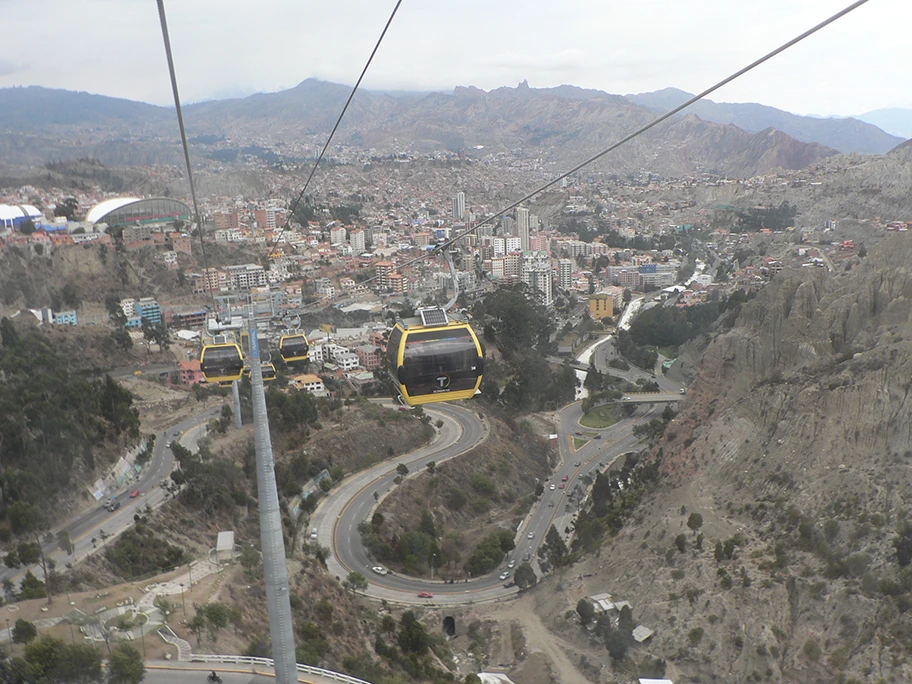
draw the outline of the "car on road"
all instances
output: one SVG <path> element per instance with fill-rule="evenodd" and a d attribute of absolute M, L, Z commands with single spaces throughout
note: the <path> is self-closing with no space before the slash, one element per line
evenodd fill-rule
<path fill-rule="evenodd" d="M 556 489 L 556 487 L 554 483 L 550 484 L 549 489 L 550 490 L 552 491 Z"/>
<path fill-rule="evenodd" d="M 594 438 L 594 439 L 598 440 L 602 439 L 602 435 L 600 434 L 596 434 Z"/>
<path fill-rule="evenodd" d="M 564 475 L 562 478 L 562 482 L 566 482 L 569 478 L 569 475 Z"/>
<path fill-rule="evenodd" d="M 134 489 L 130 494 L 130 498 L 135 498 L 139 496 L 140 494 L 140 490 L 138 489 Z"/>
<path fill-rule="evenodd" d="M 172 443 L 173 442 L 169 441 L 166 444 L 167 449 L 172 447 Z"/>
<path fill-rule="evenodd" d="M 373 572 L 379 575 L 384 576 L 388 574 L 388 570 L 385 568 L 381 566 L 375 566 L 371 568 Z"/>
<path fill-rule="evenodd" d="M 120 508 L 120 502 L 117 500 L 112 498 L 103 504 L 103 508 L 111 512 Z"/>
<path fill-rule="evenodd" d="M 517 586 L 516 585 L 515 581 L 511 581 L 513 580 L 507 582 L 503 585 L 505 589 L 506 588 L 511 588 L 515 586 Z"/>
<path fill-rule="evenodd" d="M 504 571 L 506 572 L 501 573 L 499 577 L 501 581 L 505 580 L 509 577 L 510 573 L 508 571 Z"/>
<path fill-rule="evenodd" d="M 559 486 L 559 490 L 560 488 L 561 490 L 565 489 L 566 483 L 562 482 L 561 482 Z"/>
<path fill-rule="evenodd" d="M 548 507 L 551 508 L 555 505 L 553 500 L 549 502 Z"/>
<path fill-rule="evenodd" d="M 579 467 L 581 464 L 580 460 L 573 463 L 574 467 Z"/>
<path fill-rule="evenodd" d="M 420 591 L 422 592 L 418 592 L 417 596 L 420 598 L 433 598 L 433 594 L 431 592 L 425 591 Z"/>
<path fill-rule="evenodd" d="M 508 562 L 508 563 L 507 567 L 512 569 L 515 565 L 516 561 L 512 559 Z"/>
<path fill-rule="evenodd" d="M 527 536 L 528 539 L 534 539 L 534 532 L 532 532 L 530 531 Z"/>

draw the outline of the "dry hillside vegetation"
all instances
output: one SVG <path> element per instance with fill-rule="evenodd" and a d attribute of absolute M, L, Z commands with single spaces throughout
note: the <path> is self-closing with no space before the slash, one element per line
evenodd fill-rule
<path fill-rule="evenodd" d="M 886 240 L 849 273 L 784 272 L 743 309 L 735 327 L 709 344 L 683 410 L 668 427 L 653 455 L 661 461 L 665 484 L 639 507 L 635 518 L 587 567 L 600 573 L 584 587 L 590 592 L 607 591 L 632 603 L 635 619 L 658 630 L 643 652 L 661 656 L 688 681 L 904 682 L 911 680 L 912 612 L 912 522 L 907 517 L 912 483 L 912 239 L 902 234 Z M 688 526 L 692 513 L 700 513 L 702 526 Z"/>

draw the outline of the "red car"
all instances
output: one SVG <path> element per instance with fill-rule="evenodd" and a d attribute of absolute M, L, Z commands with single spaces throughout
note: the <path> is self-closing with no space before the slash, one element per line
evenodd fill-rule
<path fill-rule="evenodd" d="M 425 591 L 421 591 L 416 595 L 420 598 L 433 598 L 433 594 L 431 592 Z"/>
<path fill-rule="evenodd" d="M 140 490 L 138 489 L 134 489 L 130 494 L 130 498 L 135 498 L 139 496 L 140 494 Z"/>
<path fill-rule="evenodd" d="M 565 489 L 565 483 L 563 482 L 559 484 L 559 489 Z"/>
<path fill-rule="evenodd" d="M 563 483 L 564 482 L 568 481 L 569 477 L 568 475 L 564 475 L 562 478 Z"/>

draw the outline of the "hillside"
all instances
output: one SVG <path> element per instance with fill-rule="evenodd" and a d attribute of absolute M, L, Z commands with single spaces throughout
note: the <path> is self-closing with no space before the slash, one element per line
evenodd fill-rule
<path fill-rule="evenodd" d="M 734 328 L 709 343 L 681 414 L 670 424 L 652 456 L 661 464 L 662 486 L 640 506 L 621 533 L 578 571 L 599 573 L 578 592 L 607 592 L 631 602 L 636 621 L 657 629 L 656 637 L 634 652 L 638 660 L 648 653 L 666 660 L 677 681 L 910 681 L 909 655 L 912 528 L 906 519 L 912 482 L 912 403 L 908 400 L 912 370 L 912 240 L 900 234 L 886 240 L 849 273 L 785 272 L 743 308 Z M 549 614 L 554 628 L 573 626 L 557 607 Z M 699 535 L 686 526 L 692 513 L 700 513 Z"/>
<path fill-rule="evenodd" d="M 654 118 L 652 111 L 620 96 L 568 86 L 534 90 L 524 82 L 515 88 L 500 88 L 488 92 L 472 87 L 457 87 L 452 94 L 398 95 L 359 91 L 337 135 L 336 155 L 350 159 L 368 150 L 373 155 L 448 151 L 478 156 L 505 154 L 567 166 L 614 142 Z M 42 164 L 48 161 L 90 157 L 115 166 L 158 164 L 180 165 L 178 139 L 173 119 L 164 115 L 167 109 L 84 94 L 29 88 L 0 90 L 0 99 L 12 98 L 15 106 L 7 117 L 0 109 L 0 156 L 7 167 Z M 188 134 L 198 157 L 211 159 L 217 166 L 250 156 L 268 162 L 305 160 L 314 157 L 350 90 L 346 86 L 309 79 L 286 91 L 186 106 Z M 836 153 L 821 144 L 806 144 L 780 134 L 752 133 L 704 122 L 699 127 L 686 120 L 668 122 L 597 164 L 601 170 L 622 173 L 646 171 L 673 176 L 702 171 L 751 176 L 778 168 L 798 168 Z M 56 111 L 74 110 L 73 116 L 48 115 L 44 108 L 49 100 Z"/>
<path fill-rule="evenodd" d="M 407 480 L 382 502 L 378 509 L 383 521 L 374 526 L 374 532 L 381 543 L 391 544 L 390 557 L 380 559 L 395 569 L 419 576 L 428 573 L 427 563 L 423 561 L 410 567 L 403 563 L 398 552 L 410 532 L 427 532 L 431 527 L 442 556 L 437 577 L 460 580 L 468 576 L 465 567 L 481 538 L 497 529 L 508 530 L 512 535 L 533 502 L 536 483 L 547 478 L 556 457 L 546 440 L 535 436 L 529 423 L 523 421 L 520 433 L 498 420 L 493 420 L 490 434 L 483 444 L 457 459 L 438 465 L 435 470 Z"/>

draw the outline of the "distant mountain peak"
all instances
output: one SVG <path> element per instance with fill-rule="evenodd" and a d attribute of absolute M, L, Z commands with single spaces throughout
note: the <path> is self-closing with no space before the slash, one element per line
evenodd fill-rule
<path fill-rule="evenodd" d="M 752 133 L 758 133 L 768 128 L 774 128 L 801 142 L 817 143 L 845 153 L 884 154 L 902 142 L 901 138 L 889 134 L 875 125 L 851 118 L 822 118 L 802 116 L 757 103 L 718 103 L 708 99 L 703 99 L 689 106 L 683 114 L 695 114 L 705 120 L 720 124 L 732 124 Z M 663 113 L 681 105 L 694 96 L 680 89 L 669 87 L 654 92 L 628 95 L 629 100 L 654 111 Z"/>

